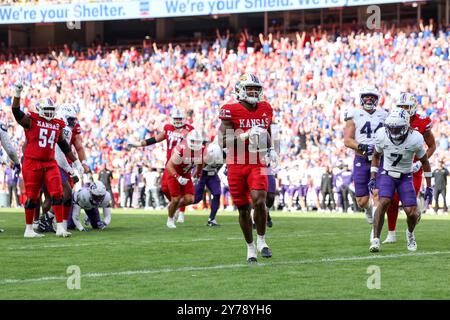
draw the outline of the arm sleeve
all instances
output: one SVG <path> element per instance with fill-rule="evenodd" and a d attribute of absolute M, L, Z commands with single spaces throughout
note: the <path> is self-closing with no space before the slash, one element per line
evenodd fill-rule
<path fill-rule="evenodd" d="M 344 114 L 344 121 L 351 120 L 354 118 L 353 109 L 348 109 L 350 110 L 346 110 Z"/>
<path fill-rule="evenodd" d="M 2 147 L 4 148 L 9 157 L 14 163 L 18 164 L 19 162 L 17 154 L 15 149 L 11 143 L 10 137 L 9 136 L 4 125 L 5 124 L 0 124 L 0 135 Z"/>
<path fill-rule="evenodd" d="M 55 158 L 57 162 L 58 166 L 71 175 L 74 173 L 72 168 L 69 164 L 65 156 L 58 145 L 57 144 L 55 151 Z"/>
<path fill-rule="evenodd" d="M 76 227 L 79 231 L 82 231 L 84 228 L 81 224 L 79 220 L 81 209 L 81 208 L 78 204 L 74 203 L 73 206 L 73 216 L 72 214 L 73 221 Z"/>

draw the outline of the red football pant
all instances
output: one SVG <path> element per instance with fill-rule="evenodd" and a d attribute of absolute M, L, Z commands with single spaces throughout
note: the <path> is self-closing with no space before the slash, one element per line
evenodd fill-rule
<path fill-rule="evenodd" d="M 194 187 L 190 175 L 184 176 L 183 177 L 189 180 L 186 185 L 181 185 L 176 178 L 175 178 L 168 173 L 167 181 L 169 192 L 171 197 L 181 197 L 188 194 L 190 195 L 194 195 Z"/>
<path fill-rule="evenodd" d="M 267 167 L 257 164 L 227 164 L 228 168 L 228 180 L 230 192 L 234 203 L 237 207 L 240 207 L 251 203 L 250 196 L 251 190 L 265 190 L 267 193 L 268 187 L 268 178 Z"/>
<path fill-rule="evenodd" d="M 28 199 L 30 199 L 34 204 L 39 205 L 39 199 L 41 188 L 44 183 L 51 197 L 55 199 L 62 199 L 63 195 L 62 182 L 59 169 L 55 160 L 43 162 L 27 158 L 24 158 L 23 165 L 23 176 L 26 194 Z M 62 222 L 64 213 L 62 203 L 57 205 L 53 205 L 55 216 L 58 223 Z M 35 209 L 32 209 L 25 209 L 26 220 L 26 224 L 33 224 Z"/>
<path fill-rule="evenodd" d="M 170 176 L 170 175 L 166 169 L 165 169 L 163 173 L 162 179 L 161 182 L 161 189 L 163 194 L 167 197 L 170 202 L 171 199 L 171 195 L 169 187 L 168 179 Z M 181 212 L 185 212 L 185 207 L 182 207 L 178 210 Z M 194 189 L 192 185 L 192 194 L 194 193 Z"/>
<path fill-rule="evenodd" d="M 397 193 L 398 192 L 395 192 L 392 200 L 390 205 L 387 210 L 388 230 L 391 231 L 395 231 L 396 229 L 396 225 L 398 217 L 399 205 L 399 197 Z M 419 193 L 421 188 L 423 176 L 422 174 L 422 170 L 419 171 L 413 174 L 413 180 L 414 188 L 416 192 L 416 197 Z"/>

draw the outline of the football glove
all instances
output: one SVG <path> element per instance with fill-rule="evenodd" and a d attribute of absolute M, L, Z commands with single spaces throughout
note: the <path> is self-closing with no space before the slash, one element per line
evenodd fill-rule
<path fill-rule="evenodd" d="M 21 171 L 21 167 L 20 163 L 15 163 L 17 164 L 14 164 L 13 168 L 15 175 L 15 176 L 19 176 L 19 175 Z"/>
<path fill-rule="evenodd" d="M 421 161 L 418 161 L 414 162 L 412 169 L 413 171 L 413 173 L 415 173 L 419 171 L 422 166 L 422 162 Z"/>
<path fill-rule="evenodd" d="M 279 164 L 279 160 L 278 155 L 275 151 L 274 149 L 270 149 L 268 153 L 266 155 L 266 162 L 268 166 L 269 164 L 271 168 L 277 168 Z"/>
<path fill-rule="evenodd" d="M 14 88 L 15 92 L 14 96 L 18 98 L 20 98 L 21 93 L 23 89 L 23 83 L 22 85 L 23 81 L 21 77 L 21 79 L 15 83 Z"/>
<path fill-rule="evenodd" d="M 426 187 L 424 198 L 425 202 L 425 208 L 429 208 L 427 207 L 431 204 L 433 196 L 433 188 L 431 187 Z"/>
<path fill-rule="evenodd" d="M 180 184 L 184 186 L 185 185 L 188 183 L 189 179 L 184 178 L 180 176 L 180 177 L 177 178 L 177 180 Z"/>
<path fill-rule="evenodd" d="M 360 144 L 358 146 L 358 150 L 362 151 L 364 155 L 370 156 L 373 155 L 375 148 L 375 146 L 374 145 Z"/>
<path fill-rule="evenodd" d="M 371 178 L 368 184 L 368 188 L 371 194 L 373 194 L 373 190 L 376 189 L 376 180 L 375 178 Z"/>
<path fill-rule="evenodd" d="M 82 176 L 84 172 L 84 168 L 79 160 L 76 160 L 76 161 L 72 163 L 72 169 L 77 171 L 78 175 L 81 176 Z"/>

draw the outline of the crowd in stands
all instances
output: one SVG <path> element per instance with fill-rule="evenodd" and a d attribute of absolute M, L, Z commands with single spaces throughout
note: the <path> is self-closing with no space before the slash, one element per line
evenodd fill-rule
<path fill-rule="evenodd" d="M 218 112 L 221 106 L 232 99 L 232 92 L 240 74 L 246 72 L 257 74 L 263 83 L 265 98 L 274 107 L 274 121 L 282 128 L 280 156 L 282 169 L 288 170 L 298 167 L 303 175 L 296 180 L 308 179 L 311 191 L 320 186 L 321 177 L 327 167 L 336 170 L 346 164 L 352 166 L 353 152 L 345 147 L 343 142 L 344 112 L 350 108 L 359 107 L 358 90 L 369 84 L 376 85 L 381 94 L 380 106 L 389 110 L 394 106 L 398 93 L 402 91 L 414 92 L 419 102 L 418 112 L 431 117 L 438 150 L 430 161 L 434 167 L 439 159 L 450 165 L 450 70 L 449 54 L 450 30 L 438 30 L 430 21 L 430 25 L 371 32 L 361 30 L 337 33 L 316 30 L 291 34 L 252 34 L 247 29 L 238 34 L 216 30 L 216 41 L 201 40 L 186 44 L 158 44 L 147 38 L 142 44 L 121 50 L 108 48 L 98 43 L 84 50 L 70 44 L 61 49 L 51 49 L 45 54 L 30 54 L 11 51 L 0 53 L 0 120 L 9 125 L 9 130 L 19 150 L 25 139 L 23 129 L 14 122 L 10 109 L 13 84 L 22 76 L 25 80 L 22 102 L 25 110 L 31 110 L 35 99 L 48 96 L 58 103 L 69 102 L 78 104 L 80 108 L 79 119 L 90 168 L 97 174 L 103 164 L 107 164 L 115 177 L 111 187 L 115 193 L 119 190 L 119 178 L 131 167 L 163 168 L 165 161 L 165 142 L 129 152 L 123 149 L 130 139 L 142 139 L 157 134 L 169 120 L 169 111 L 175 106 L 185 111 L 188 121 L 213 137 L 219 125 Z M 318 171 L 316 179 L 308 175 L 311 169 Z"/>

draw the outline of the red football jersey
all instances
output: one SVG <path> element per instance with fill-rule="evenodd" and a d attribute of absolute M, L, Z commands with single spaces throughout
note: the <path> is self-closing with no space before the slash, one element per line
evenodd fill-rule
<path fill-rule="evenodd" d="M 258 103 L 255 111 L 251 111 L 247 109 L 239 103 L 227 104 L 221 108 L 219 118 L 222 120 L 228 120 L 232 122 L 234 131 L 241 130 L 243 133 L 255 126 L 259 126 L 267 130 L 268 130 L 272 122 L 273 112 L 272 108 L 269 103 L 264 101 Z M 239 154 L 239 150 L 235 150 L 233 159 L 227 159 L 227 163 L 234 160 L 234 163 L 238 163 L 247 164 L 252 163 L 249 152 L 256 152 L 259 148 L 259 146 L 250 145 L 248 138 L 245 142 L 245 163 L 242 163 L 242 155 Z M 261 159 L 257 159 L 258 163 L 261 163 Z M 263 144 L 266 144 L 265 140 Z M 239 149 L 239 146 L 236 147 Z"/>
<path fill-rule="evenodd" d="M 190 176 L 192 168 L 197 165 L 203 163 L 205 151 L 205 147 L 197 151 L 192 150 L 188 148 L 186 140 L 182 140 L 173 150 L 173 154 L 175 157 L 175 168 L 177 173 L 185 177 Z"/>
<path fill-rule="evenodd" d="M 165 139 L 167 143 L 167 158 L 166 163 L 168 162 L 172 154 L 172 152 L 177 145 L 185 138 L 188 132 L 193 131 L 194 127 L 188 124 L 183 125 L 181 128 L 177 128 L 171 124 L 169 123 L 165 125 L 163 129 L 165 134 Z"/>
<path fill-rule="evenodd" d="M 31 123 L 31 127 L 27 130 L 25 130 L 26 142 L 24 153 L 25 157 L 41 161 L 49 161 L 55 159 L 55 148 L 60 135 L 62 128 L 64 128 L 65 124 L 62 120 L 56 119 L 49 121 L 32 112 L 30 113 Z"/>
<path fill-rule="evenodd" d="M 410 127 L 415 130 L 416 130 L 422 134 L 422 135 L 426 132 L 431 130 L 432 126 L 432 122 L 430 118 L 426 116 L 423 116 L 416 114 L 410 119 Z M 415 155 L 414 161 L 418 161 L 419 160 Z M 422 171 L 422 168 L 419 170 Z"/>

